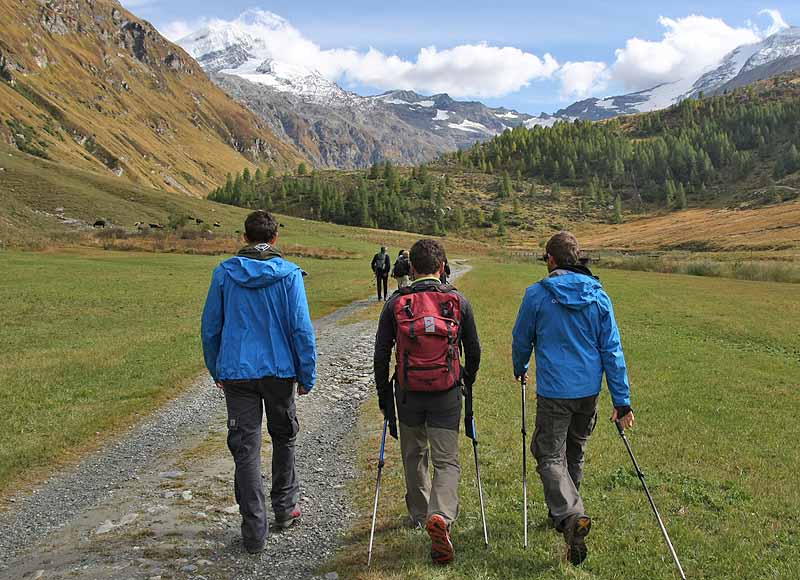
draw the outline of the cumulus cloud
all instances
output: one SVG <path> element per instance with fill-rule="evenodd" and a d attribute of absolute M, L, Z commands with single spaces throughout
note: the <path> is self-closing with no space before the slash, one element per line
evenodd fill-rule
<path fill-rule="evenodd" d="M 660 17 L 659 22 L 665 29 L 662 38 L 658 40 L 647 40 L 636 37 L 627 40 L 624 47 L 615 51 L 615 62 L 608 66 L 600 62 L 569 62 L 563 65 L 556 75 L 560 80 L 562 98 L 574 97 L 581 98 L 591 95 L 598 95 L 611 84 L 621 86 L 628 92 L 648 89 L 659 84 L 694 78 L 716 65 L 728 53 L 741 45 L 756 42 L 788 26 L 778 10 L 766 9 L 758 14 L 769 16 L 771 23 L 768 28 L 762 29 L 748 22 L 745 26 L 737 27 L 731 26 L 721 19 L 695 15 L 678 18 Z"/>
<path fill-rule="evenodd" d="M 233 30 L 239 37 L 243 35 L 249 39 L 254 50 L 260 57 L 271 57 L 278 61 L 318 71 L 331 80 L 360 84 L 380 89 L 408 89 L 424 92 L 447 92 L 454 96 L 497 97 L 512 93 L 528 85 L 534 80 L 552 77 L 560 66 L 549 53 L 540 57 L 517 48 L 492 46 L 487 43 L 468 44 L 442 49 L 433 46 L 421 48 L 412 60 L 393 55 L 388 55 L 374 48 L 362 51 L 349 48 L 323 49 L 307 38 L 283 18 L 270 12 L 250 10 L 234 21 L 212 20 L 206 23 L 210 31 Z M 162 28 L 162 34 L 176 41 L 199 27 L 183 21 L 176 21 Z"/>
<path fill-rule="evenodd" d="M 751 27 L 732 27 L 721 19 L 695 15 L 675 19 L 662 17 L 658 21 L 666 29 L 661 40 L 654 42 L 633 37 L 627 41 L 625 47 L 616 51 L 616 60 L 611 69 L 612 79 L 620 82 L 629 90 L 642 90 L 658 84 L 698 75 L 711 66 L 715 65 L 729 52 L 741 45 L 760 41 L 759 33 Z"/>
<path fill-rule="evenodd" d="M 571 98 L 581 99 L 600 92 L 607 88 L 610 72 L 606 63 L 594 61 L 585 61 L 581 62 L 566 62 L 556 73 L 561 85 L 561 95 L 562 99 Z"/>
<path fill-rule="evenodd" d="M 783 19 L 782 14 L 778 10 L 772 9 L 765 9 L 759 12 L 759 15 L 767 15 L 773 20 L 770 26 L 764 33 L 765 36 L 769 36 L 776 33 L 785 28 L 789 28 L 789 24 Z"/>
<path fill-rule="evenodd" d="M 192 32 L 208 24 L 208 19 L 199 19 L 194 21 L 182 20 L 178 20 L 172 21 L 163 26 L 159 27 L 159 32 L 165 37 L 171 41 L 176 42 L 180 39 L 188 35 Z"/>

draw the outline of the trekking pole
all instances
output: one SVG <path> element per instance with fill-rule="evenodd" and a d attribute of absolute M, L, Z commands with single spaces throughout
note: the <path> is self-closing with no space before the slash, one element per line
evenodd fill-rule
<path fill-rule="evenodd" d="M 488 532 L 483 494 L 480 468 L 478 454 L 478 440 L 475 420 L 472 411 L 472 392 L 470 387 L 467 394 L 467 398 L 468 416 L 471 423 L 471 428 L 476 474 L 478 486 L 479 497 L 485 544 L 488 549 L 489 543 Z"/>
<path fill-rule="evenodd" d="M 624 430 L 620 422 L 616 421 L 615 423 L 636 471 L 648 500 L 657 520 L 662 533 L 676 565 L 679 573 L 682 580 L 687 580 L 677 554 L 674 548 L 662 519 L 646 483 L 644 474 L 641 470 L 635 457 Z"/>
<path fill-rule="evenodd" d="M 384 421 L 381 444 L 376 483 L 376 487 L 372 521 L 369 545 L 368 558 L 367 566 L 369 567 L 371 563 L 371 559 L 373 544 L 376 521 L 378 502 L 380 489 L 382 470 L 384 466 L 384 455 L 388 422 L 388 417 Z"/>
<path fill-rule="evenodd" d="M 522 473 L 523 495 L 523 513 L 524 535 L 524 548 L 528 548 L 528 507 L 527 484 L 527 441 L 526 418 L 526 390 L 527 382 L 524 376 L 520 379 L 521 385 L 522 407 Z"/>

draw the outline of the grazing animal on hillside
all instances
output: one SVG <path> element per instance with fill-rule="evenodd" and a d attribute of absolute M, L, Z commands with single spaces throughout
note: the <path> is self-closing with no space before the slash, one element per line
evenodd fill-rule
<path fill-rule="evenodd" d="M 217 228 L 221 227 L 221 224 L 218 222 L 216 222 L 212 225 Z"/>
<path fill-rule="evenodd" d="M 104 219 L 99 219 L 94 222 L 93 227 L 98 228 L 105 228 L 108 224 L 108 222 Z"/>
<path fill-rule="evenodd" d="M 200 218 L 195 218 L 196 224 L 199 225 L 204 223 L 204 220 Z"/>
<path fill-rule="evenodd" d="M 160 224 L 154 223 L 148 223 L 149 227 L 153 229 L 164 229 L 164 226 Z"/>

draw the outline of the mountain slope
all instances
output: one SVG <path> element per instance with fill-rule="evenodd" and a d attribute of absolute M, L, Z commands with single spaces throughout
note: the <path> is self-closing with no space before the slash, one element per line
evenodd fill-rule
<path fill-rule="evenodd" d="M 202 196 L 228 172 L 254 161 L 286 166 L 296 164 L 303 156 L 273 135 L 264 122 L 236 103 L 210 82 L 200 67 L 178 47 L 168 42 L 148 23 L 138 19 L 111 0 L 96 0 L 92 2 L 0 0 L 0 138 L 27 152 L 91 170 L 108 172 L 142 185 Z"/>
<path fill-rule="evenodd" d="M 178 41 L 212 77 L 218 85 L 265 120 L 276 133 L 295 145 L 319 166 L 345 168 L 364 167 L 386 159 L 403 165 L 431 161 L 443 152 L 466 147 L 524 122 L 532 117 L 505 109 L 492 109 L 480 103 L 455 101 L 447 95 L 422 96 L 410 91 L 392 91 L 372 97 L 363 97 L 343 89 L 317 71 L 275 58 L 281 47 L 271 45 L 273 36 L 285 33 L 290 25 L 272 13 L 249 9 L 232 22 L 215 21 Z"/>

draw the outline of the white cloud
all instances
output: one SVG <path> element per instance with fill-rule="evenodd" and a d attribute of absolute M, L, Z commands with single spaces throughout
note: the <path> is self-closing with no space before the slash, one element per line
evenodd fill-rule
<path fill-rule="evenodd" d="M 629 90 L 641 90 L 663 83 L 699 75 L 706 69 L 716 64 L 729 52 L 739 46 L 760 40 L 760 34 L 751 27 L 733 28 L 721 19 L 695 15 L 675 19 L 662 17 L 658 21 L 666 30 L 661 40 L 654 42 L 633 37 L 627 41 L 625 47 L 616 51 L 616 60 L 611 69 L 611 78 L 622 83 Z"/>
<path fill-rule="evenodd" d="M 561 98 L 565 99 L 570 97 L 580 99 L 607 89 L 610 73 L 606 64 L 602 62 L 592 61 L 584 61 L 582 62 L 567 62 L 558 70 L 557 75 L 561 84 Z"/>
<path fill-rule="evenodd" d="M 208 19 L 199 19 L 194 21 L 180 20 L 171 21 L 158 29 L 161 34 L 172 42 L 176 42 L 194 31 L 208 24 Z"/>
<path fill-rule="evenodd" d="M 412 60 L 386 54 L 373 48 L 363 51 L 347 48 L 322 49 L 281 17 L 266 11 L 250 10 L 234 21 L 212 20 L 207 23 L 210 30 L 229 31 L 234 30 L 236 35 L 244 35 L 252 41 L 254 52 L 261 58 L 271 57 L 278 61 L 319 71 L 327 79 L 361 84 L 379 89 L 410 89 L 422 92 L 447 92 L 455 96 L 496 97 L 512 93 L 528 85 L 534 80 L 551 77 L 560 66 L 549 53 L 541 57 L 513 47 L 490 46 L 486 43 L 469 44 L 443 49 L 432 46 L 420 49 Z M 161 32 L 170 39 L 179 39 L 198 27 L 184 21 L 175 21 L 162 28 Z M 230 39 L 229 32 L 221 32 L 217 38 Z M 202 52 L 204 41 L 200 41 L 195 52 Z"/>
<path fill-rule="evenodd" d="M 778 32 L 783 29 L 789 28 L 789 24 L 783 19 L 782 14 L 778 10 L 772 9 L 764 9 L 759 12 L 759 15 L 768 15 L 772 20 L 771 26 L 764 32 L 764 36 L 769 36 Z"/>

